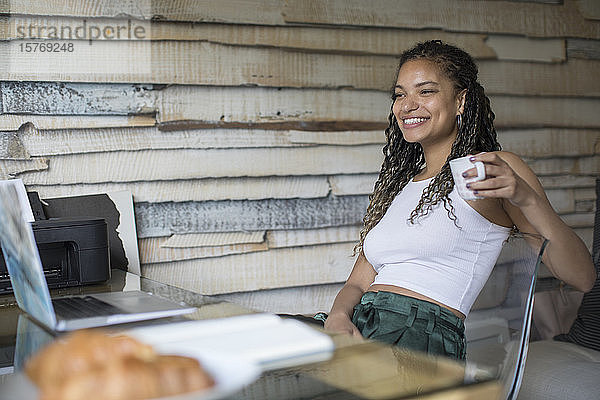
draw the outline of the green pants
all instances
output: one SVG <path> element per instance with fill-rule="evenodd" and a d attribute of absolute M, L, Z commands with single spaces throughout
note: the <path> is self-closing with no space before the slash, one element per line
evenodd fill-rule
<path fill-rule="evenodd" d="M 380 291 L 378 292 L 366 292 L 362 297 L 360 303 L 355 306 L 352 320 L 364 337 L 394 345 L 432 354 L 445 356 L 459 360 L 465 360 L 465 347 L 464 322 L 450 311 L 433 303 L 390 292 Z"/>

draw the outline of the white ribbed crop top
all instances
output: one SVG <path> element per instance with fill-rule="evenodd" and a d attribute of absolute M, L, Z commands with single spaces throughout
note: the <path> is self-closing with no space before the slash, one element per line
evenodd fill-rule
<path fill-rule="evenodd" d="M 496 261 L 504 241 L 508 236 L 510 228 L 499 226 L 489 221 L 475 210 L 453 190 L 449 196 L 453 204 L 458 226 L 450 218 L 442 204 L 438 204 L 423 217 L 416 219 L 414 225 L 408 221 L 410 214 L 418 203 L 423 191 L 432 179 L 409 182 L 393 201 L 386 213 L 376 226 L 370 230 L 364 241 L 363 249 L 365 256 L 375 269 L 376 275 L 373 284 L 393 285 L 414 291 L 433 299 L 466 315 L 486 281 Z"/>

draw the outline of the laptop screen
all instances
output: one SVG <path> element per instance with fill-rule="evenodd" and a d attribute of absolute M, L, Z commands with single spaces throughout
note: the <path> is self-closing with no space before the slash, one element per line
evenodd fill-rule
<path fill-rule="evenodd" d="M 16 186 L 20 181 L 8 181 L 0 186 L 0 242 L 13 289 L 19 307 L 41 323 L 50 328 L 56 327 L 56 320 L 38 251 L 31 226 L 24 218 L 27 212 L 19 201 Z"/>

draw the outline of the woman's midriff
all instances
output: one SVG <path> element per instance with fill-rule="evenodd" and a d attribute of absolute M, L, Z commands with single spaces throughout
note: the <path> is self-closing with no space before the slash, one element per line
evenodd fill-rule
<path fill-rule="evenodd" d="M 466 316 L 459 311 L 445 305 L 435 300 L 416 292 L 400 287 L 392 285 L 375 284 L 369 287 L 367 291 L 377 292 L 380 291 L 385 291 L 407 296 L 410 297 L 436 304 L 440 306 L 449 310 L 459 318 L 464 320 Z"/>

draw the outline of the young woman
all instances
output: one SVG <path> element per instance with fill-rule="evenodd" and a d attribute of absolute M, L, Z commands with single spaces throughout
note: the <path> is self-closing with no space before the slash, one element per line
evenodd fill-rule
<path fill-rule="evenodd" d="M 438 41 L 420 43 L 402 54 L 386 134 L 387 143 L 383 149 L 385 158 L 368 207 L 359 243 L 355 250 L 359 255 L 347 281 L 337 296 L 325 324 L 326 330 L 366 337 L 405 347 L 460 359 L 465 357 L 464 319 L 485 282 L 511 229 L 542 235 L 550 241 L 543 261 L 556 277 L 583 291 L 589 290 L 596 279 L 590 255 L 585 245 L 552 209 L 536 176 L 518 156 L 500 150 L 493 124 L 494 114 L 482 87 L 477 81 L 477 68 L 471 56 L 457 48 Z M 469 155 L 485 164 L 486 179 L 469 185 L 482 200 L 466 201 L 457 195 L 449 164 L 450 160 Z M 478 175 L 473 167 L 464 174 L 468 177 Z"/>

